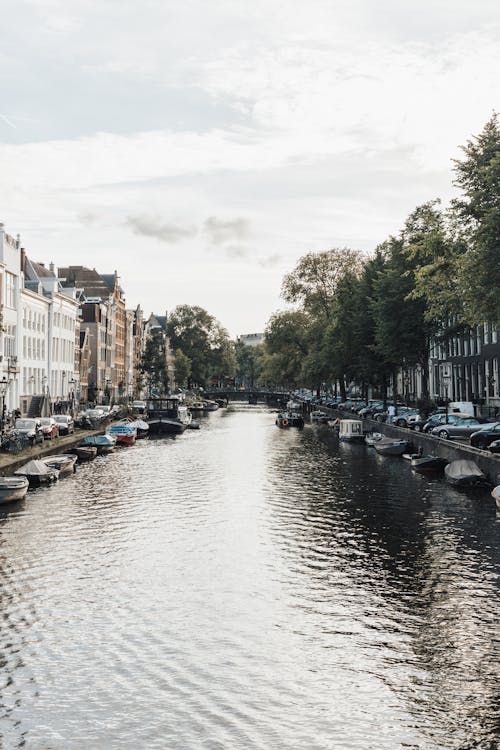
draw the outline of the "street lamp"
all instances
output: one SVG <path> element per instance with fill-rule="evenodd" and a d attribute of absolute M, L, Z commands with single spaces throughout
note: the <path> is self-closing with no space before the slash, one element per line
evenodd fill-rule
<path fill-rule="evenodd" d="M 5 420 L 5 397 L 10 384 L 10 381 L 4 376 L 0 381 L 0 396 L 2 399 L 2 408 L 0 418 L 0 430 L 3 431 Z"/>

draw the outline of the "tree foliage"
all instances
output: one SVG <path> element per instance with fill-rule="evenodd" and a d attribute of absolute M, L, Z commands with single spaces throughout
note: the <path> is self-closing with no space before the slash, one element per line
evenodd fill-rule
<path fill-rule="evenodd" d="M 166 347 L 164 335 L 163 331 L 153 331 L 147 338 L 144 350 L 139 367 L 142 380 L 146 385 L 149 396 L 153 390 L 157 390 L 160 395 L 166 392 L 169 386 L 166 355 Z"/>
<path fill-rule="evenodd" d="M 227 332 L 216 319 L 204 309 L 198 306 L 178 305 L 169 316 L 167 323 L 167 331 L 172 347 L 176 350 L 180 349 L 191 362 L 191 373 L 189 379 L 189 384 L 205 385 L 211 378 L 234 374 L 235 366 L 234 346 L 230 340 Z"/>

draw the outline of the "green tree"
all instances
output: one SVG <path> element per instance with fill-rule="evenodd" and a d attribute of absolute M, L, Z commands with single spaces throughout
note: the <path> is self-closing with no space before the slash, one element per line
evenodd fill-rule
<path fill-rule="evenodd" d="M 157 389 L 160 395 L 167 391 L 169 385 L 166 358 L 166 349 L 164 335 L 162 331 L 156 331 L 149 335 L 146 341 L 145 348 L 141 359 L 139 368 L 147 387 L 148 393 L 151 395 L 153 389 Z"/>
<path fill-rule="evenodd" d="M 248 387 L 253 388 L 259 381 L 263 368 L 263 357 L 264 349 L 263 345 L 248 345 L 238 342 L 235 348 L 235 354 L 237 363 L 236 368 L 236 376 L 239 382 Z"/>
<path fill-rule="evenodd" d="M 189 378 L 189 384 L 205 385 L 212 376 L 218 377 L 222 374 L 230 374 L 234 372 L 235 362 L 233 346 L 226 331 L 215 318 L 204 309 L 198 306 L 178 305 L 169 316 L 167 323 L 167 332 L 172 346 L 174 350 L 180 349 L 191 362 L 191 374 Z"/>
<path fill-rule="evenodd" d="M 174 360 L 173 360 L 175 380 L 176 384 L 181 387 L 187 384 L 191 371 L 191 360 L 183 353 L 181 349 L 176 349 L 174 355 Z"/>
<path fill-rule="evenodd" d="M 265 354 L 263 364 L 263 376 L 267 382 L 273 385 L 292 388 L 303 383 L 303 368 L 304 360 L 309 353 L 310 329 L 310 317 L 302 311 L 283 311 L 274 313 L 271 317 L 265 329 L 264 340 Z"/>
<path fill-rule="evenodd" d="M 466 321 L 471 325 L 487 322 L 500 325 L 500 239 L 500 128 L 496 112 L 486 124 L 482 132 L 463 147 L 464 159 L 455 161 L 455 183 L 463 192 L 463 196 L 453 202 L 452 208 L 462 227 L 462 236 L 467 244 L 467 250 L 462 257 L 460 279 L 460 288 Z"/>

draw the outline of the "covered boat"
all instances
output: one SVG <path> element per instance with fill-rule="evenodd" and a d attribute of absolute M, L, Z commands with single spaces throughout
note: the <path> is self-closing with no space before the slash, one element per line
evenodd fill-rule
<path fill-rule="evenodd" d="M 476 464 L 476 463 L 470 460 L 461 459 L 450 462 L 444 469 L 446 479 L 452 484 L 458 486 L 474 486 L 486 482 L 486 477 Z"/>
<path fill-rule="evenodd" d="M 118 423 L 110 425 L 108 432 L 109 435 L 116 438 L 117 445 L 129 446 L 135 443 L 137 435 L 137 431 L 133 424 L 134 423 Z"/>
<path fill-rule="evenodd" d="M 45 457 L 40 460 L 50 468 L 56 468 L 59 472 L 59 478 L 62 478 L 75 472 L 75 464 L 77 460 L 77 456 L 73 454 L 64 454 L 60 455 L 53 455 Z"/>
<path fill-rule="evenodd" d="M 37 486 L 50 483 L 58 479 L 59 475 L 58 469 L 49 467 L 41 460 L 31 460 L 22 466 L 14 472 L 16 475 L 20 475 L 26 477 L 30 485 Z"/>
<path fill-rule="evenodd" d="M 379 454 L 384 455 L 400 456 L 408 451 L 410 446 L 410 442 L 403 440 L 395 440 L 385 437 L 381 440 L 374 443 L 374 448 Z"/>
<path fill-rule="evenodd" d="M 176 434 L 180 434 L 184 432 L 192 420 L 192 416 L 187 406 L 181 403 L 177 397 L 173 396 L 165 398 L 151 399 L 147 403 L 149 435 Z"/>
<path fill-rule="evenodd" d="M 279 413 L 275 421 L 276 425 L 281 428 L 296 427 L 300 428 L 304 427 L 304 419 L 302 415 L 298 413 L 289 411 Z"/>
<path fill-rule="evenodd" d="M 98 435 L 85 437 L 80 443 L 80 447 L 95 447 L 98 454 L 105 454 L 114 451 L 116 443 L 116 439 L 112 436 L 108 434 Z"/>
<path fill-rule="evenodd" d="M 137 439 L 143 438 L 148 436 L 149 432 L 149 425 L 146 421 L 139 419 L 127 423 L 136 430 L 136 435 Z"/>
<path fill-rule="evenodd" d="M 339 423 L 339 440 L 345 442 L 364 442 L 365 438 L 363 431 L 363 422 L 360 420 L 342 419 Z"/>
<path fill-rule="evenodd" d="M 29 485 L 28 477 L 22 476 L 2 476 L 0 479 L 0 503 L 5 503 L 24 499 L 27 493 Z"/>
<path fill-rule="evenodd" d="M 412 459 L 411 464 L 412 468 L 416 471 L 422 473 L 433 472 L 431 473 L 441 472 L 448 463 L 447 459 L 432 455 L 425 455 L 423 456 L 418 456 Z"/>

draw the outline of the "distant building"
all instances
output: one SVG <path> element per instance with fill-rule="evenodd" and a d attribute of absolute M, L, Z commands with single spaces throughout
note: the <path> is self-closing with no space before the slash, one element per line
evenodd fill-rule
<path fill-rule="evenodd" d="M 253 333 L 249 334 L 243 334 L 237 337 L 237 342 L 243 344 L 243 345 L 254 346 L 260 345 L 264 343 L 264 333 Z"/>

